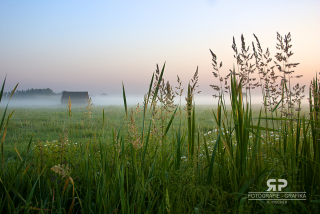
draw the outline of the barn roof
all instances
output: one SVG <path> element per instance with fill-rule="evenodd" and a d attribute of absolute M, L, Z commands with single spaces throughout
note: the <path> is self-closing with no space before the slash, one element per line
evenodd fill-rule
<path fill-rule="evenodd" d="M 69 96 L 72 100 L 72 98 L 77 99 L 88 99 L 89 97 L 88 92 L 73 92 L 63 91 L 63 93 L 61 99 L 62 100 L 69 99 Z"/>

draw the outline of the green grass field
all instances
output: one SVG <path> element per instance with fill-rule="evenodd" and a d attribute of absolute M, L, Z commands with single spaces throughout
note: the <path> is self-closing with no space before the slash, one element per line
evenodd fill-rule
<path fill-rule="evenodd" d="M 123 106 L 109 106 L 103 107 L 91 106 L 89 102 L 87 107 L 74 107 L 70 101 L 68 106 L 57 108 L 31 108 L 1 109 L 2 121 L 0 125 L 1 139 L 0 213 L 204 213 L 319 213 L 320 193 L 320 121 L 319 114 L 320 98 L 319 81 L 317 77 L 312 80 L 309 90 L 310 104 L 301 110 L 301 100 L 304 87 L 291 86 L 291 72 L 282 68 L 290 69 L 291 64 L 286 61 L 290 56 L 287 48 L 290 38 L 289 33 L 285 38 L 282 49 L 283 58 L 276 57 L 284 65 L 277 68 L 283 73 L 280 86 L 269 80 L 276 79 L 275 75 L 268 67 L 268 63 L 259 63 L 262 59 L 259 55 L 262 51 L 258 40 L 258 50 L 254 50 L 256 65 L 262 77 L 258 83 L 253 83 L 251 66 L 247 63 L 250 58 L 244 44 L 240 55 L 233 44 L 237 58 L 240 72 L 231 71 L 225 78 L 221 78 L 215 54 L 211 52 L 213 58 L 214 76 L 221 80 L 219 85 L 211 85 L 218 93 L 217 106 L 196 106 L 193 101 L 195 96 L 198 78 L 198 69 L 187 88 L 186 106 L 173 105 L 173 94 L 182 95 L 181 88 L 175 93 L 169 83 L 164 84 L 163 76 L 165 65 L 153 75 L 143 104 L 139 106 L 127 106 L 125 88 L 123 84 Z M 248 95 L 253 87 L 261 87 L 265 105 L 258 107 L 251 105 L 250 99 L 243 98 L 243 89 Z M 224 97 L 230 96 L 231 104 L 226 107 Z M 284 41 L 278 36 L 279 43 Z"/>
<path fill-rule="evenodd" d="M 33 142 L 42 141 L 40 142 L 59 140 L 59 136 L 64 135 L 67 130 L 69 139 L 75 142 L 83 142 L 85 138 L 91 140 L 94 136 L 97 138 L 101 137 L 104 131 L 104 136 L 107 141 L 110 141 L 112 134 L 112 129 L 117 130 L 120 128 L 125 116 L 124 106 L 93 106 L 91 118 L 86 117 L 88 111 L 85 106 L 72 108 L 71 135 L 70 132 L 70 123 L 67 106 L 62 107 L 36 107 L 24 108 L 20 107 L 14 108 L 8 108 L 8 112 L 15 110 L 15 112 L 12 116 L 8 128 L 8 132 L 6 136 L 6 142 L 4 145 L 5 156 L 10 157 L 16 154 L 14 147 L 18 149 L 19 152 L 25 152 L 27 148 L 30 139 L 33 135 Z M 214 119 L 211 111 L 214 108 L 207 106 L 197 106 L 197 116 L 199 129 L 204 133 L 212 130 L 214 126 Z M 142 108 L 139 108 L 140 112 L 135 113 L 135 117 L 137 128 L 141 129 L 142 114 L 141 112 Z M 179 122 L 180 121 L 176 120 L 173 123 L 173 128 L 178 126 Z M 105 126 L 103 126 L 103 110 L 105 114 Z M 130 106 L 127 108 L 132 109 L 136 112 L 136 106 Z M 4 108 L 0 109 L 0 114 L 4 112 Z M 185 113 L 182 117 L 186 117 Z M 184 119 L 184 127 L 186 121 Z"/>
<path fill-rule="evenodd" d="M 91 118 L 87 118 L 88 111 L 85 106 L 72 108 L 72 115 L 71 128 L 72 132 L 70 134 L 70 123 L 67 106 L 53 107 L 30 107 L 26 108 L 20 107 L 8 107 L 9 112 L 15 111 L 10 120 L 7 133 L 5 138 L 4 149 L 4 156 L 7 158 L 16 156 L 15 147 L 20 154 L 25 154 L 31 137 L 34 144 L 38 142 L 47 142 L 57 141 L 68 132 L 68 139 L 75 143 L 83 143 L 89 140 L 101 138 L 103 133 L 106 142 L 112 141 L 112 130 L 118 130 L 121 126 L 125 117 L 124 106 L 93 106 Z M 216 123 L 212 111 L 216 112 L 217 106 L 200 105 L 196 107 L 197 123 L 197 127 L 202 135 L 206 134 L 210 132 L 216 137 L 213 132 L 216 128 Z M 136 114 L 137 106 L 128 106 L 128 108 L 134 110 L 136 126 L 140 129 L 142 128 L 142 110 L 141 106 Z M 258 117 L 260 109 L 258 105 L 253 106 L 253 117 Z M 187 126 L 186 121 L 186 114 L 184 111 L 182 117 L 183 118 L 182 127 L 184 130 Z M 176 130 L 179 125 L 179 119 L 173 120 L 172 129 Z M 105 124 L 103 127 L 103 110 L 105 114 Z M 303 107 L 304 114 L 308 110 L 308 106 Z M 4 108 L 0 108 L 0 115 L 4 113 Z M 260 123 L 265 127 L 265 120 Z"/>

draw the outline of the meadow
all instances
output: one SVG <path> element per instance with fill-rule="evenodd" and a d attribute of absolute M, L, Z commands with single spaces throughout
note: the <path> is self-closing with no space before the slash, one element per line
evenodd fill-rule
<path fill-rule="evenodd" d="M 319 108 L 320 104 L 319 81 L 315 76 L 309 87 L 309 105 L 302 108 L 301 101 L 304 97 L 305 86 L 291 85 L 293 77 L 300 78 L 292 70 L 299 63 L 290 63 L 291 33 L 282 38 L 278 33 L 278 51 L 273 67 L 268 48 L 264 53 L 257 37 L 250 54 L 242 36 L 242 44 L 239 53 L 235 41 L 232 46 L 238 66 L 224 76 L 220 71 L 223 63 L 218 63 L 216 55 L 210 50 L 212 56 L 213 74 L 217 79 L 217 85 L 210 85 L 216 93 L 217 106 L 196 106 L 193 101 L 197 93 L 198 68 L 188 85 L 186 98 L 182 97 L 183 92 L 181 80 L 177 78 L 178 86 L 173 89 L 170 83 L 164 81 L 165 64 L 153 74 L 143 104 L 127 107 L 125 85 L 123 85 L 123 106 L 93 106 L 89 100 L 87 107 L 75 107 L 70 100 L 68 106 L 45 108 L 1 108 L 2 121 L 0 125 L 1 137 L 0 212 L 5 213 L 319 213 L 320 199 L 320 185 Z M 265 105 L 257 106 L 251 105 L 250 94 L 256 88 L 260 89 Z M 174 96 L 187 100 L 185 106 L 173 102 Z M 287 182 L 286 185 L 270 185 L 269 179 L 279 179 L 271 182 Z M 225 97 L 229 97 L 231 104 L 225 105 Z"/>

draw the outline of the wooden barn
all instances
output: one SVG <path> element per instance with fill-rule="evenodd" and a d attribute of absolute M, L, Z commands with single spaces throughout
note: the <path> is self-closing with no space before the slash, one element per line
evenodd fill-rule
<path fill-rule="evenodd" d="M 61 105 L 67 105 L 68 103 L 69 97 L 70 97 L 72 105 L 87 105 L 89 100 L 89 96 L 88 92 L 73 92 L 63 91 L 61 99 Z"/>

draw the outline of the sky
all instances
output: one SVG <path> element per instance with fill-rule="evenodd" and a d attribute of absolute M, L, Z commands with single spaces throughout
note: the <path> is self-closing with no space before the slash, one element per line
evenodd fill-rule
<path fill-rule="evenodd" d="M 35 1 L 17 0 L 13 1 L 0 1 L 0 81 L 7 77 L 5 91 L 11 91 L 18 82 L 18 91 L 33 88 L 51 88 L 54 92 L 69 91 L 88 91 L 91 96 L 105 93 L 111 96 L 121 95 L 123 81 L 128 96 L 143 96 L 148 90 L 151 78 L 157 63 L 161 69 L 166 61 L 164 80 L 169 80 L 173 88 L 177 86 L 177 74 L 182 79 L 182 86 L 185 90 L 197 67 L 199 71 L 199 89 L 202 95 L 210 95 L 214 93 L 209 85 L 218 83 L 212 74 L 210 49 L 216 54 L 219 62 L 224 62 L 220 72 L 227 74 L 235 63 L 231 46 L 234 36 L 239 50 L 241 46 L 241 34 L 243 34 L 248 47 L 254 40 L 253 33 L 258 37 L 263 49 L 269 48 L 272 56 L 276 54 L 277 32 L 284 36 L 290 32 L 292 36 L 292 50 L 294 54 L 291 58 L 291 62 L 301 63 L 294 71 L 305 76 L 299 79 L 299 83 L 308 85 L 316 73 L 320 71 L 320 29 L 319 0 L 252 0 L 169 0 L 138 1 L 119 0 L 115 1 L 63 0 Z"/>

